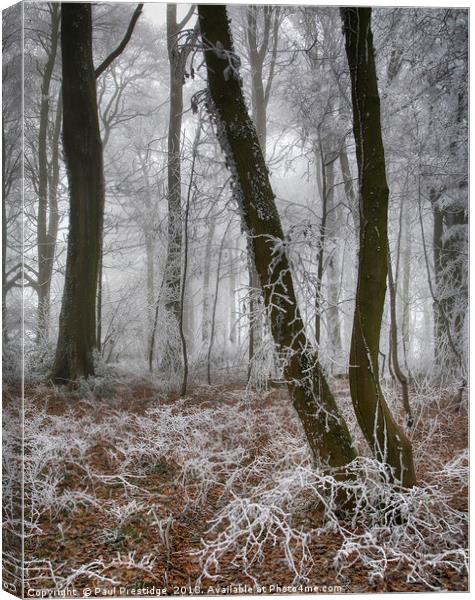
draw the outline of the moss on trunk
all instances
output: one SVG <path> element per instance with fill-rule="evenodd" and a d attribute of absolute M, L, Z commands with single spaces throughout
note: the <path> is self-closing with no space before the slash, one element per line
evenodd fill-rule
<path fill-rule="evenodd" d="M 380 387 L 378 359 L 382 317 L 384 308 L 386 288 L 388 249 L 387 226 L 389 193 L 386 176 L 384 151 L 380 120 L 380 103 L 378 91 L 371 26 L 371 8 L 347 8 L 342 10 L 347 55 L 350 71 L 353 112 L 353 121 L 359 179 L 360 223 L 360 242 L 356 302 L 351 344 L 349 377 L 352 399 L 359 424 L 371 448 L 377 459 L 391 466 L 394 479 L 408 488 L 416 483 L 411 443 L 390 412 Z"/>

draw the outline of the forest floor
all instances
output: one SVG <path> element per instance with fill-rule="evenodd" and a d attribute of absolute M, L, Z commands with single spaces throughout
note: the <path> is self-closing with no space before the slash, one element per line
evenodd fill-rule
<path fill-rule="evenodd" d="M 338 592 L 466 590 L 467 504 L 467 417 L 445 396 L 421 404 L 412 433 L 419 480 L 423 490 L 410 497 L 408 511 L 416 513 L 425 501 L 430 515 L 433 505 L 437 507 L 433 522 L 418 528 L 402 518 L 383 525 L 374 521 L 374 513 L 363 507 L 357 521 L 317 502 L 313 494 L 320 482 L 313 477 L 307 452 L 288 394 L 283 388 L 261 393 L 248 393 L 241 385 L 193 386 L 185 399 L 159 393 L 153 386 L 138 382 L 134 384 L 118 384 L 83 395 L 40 386 L 25 390 L 25 461 L 27 582 L 31 589 L 55 588 L 79 590 L 92 589 L 91 595 L 179 594 L 184 595 L 255 592 Z M 335 383 L 341 407 L 349 414 L 351 410 L 346 380 Z M 13 397 L 8 388 L 3 392 L 8 406 Z M 422 512 L 418 524 L 428 520 Z"/>

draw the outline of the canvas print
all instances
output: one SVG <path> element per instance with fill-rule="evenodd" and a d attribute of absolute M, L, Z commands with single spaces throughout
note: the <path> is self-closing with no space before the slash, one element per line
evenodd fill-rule
<path fill-rule="evenodd" d="M 3 589 L 20 598 L 75 598 L 468 591 L 468 8 L 439 7 L 126 3 L 42 2 L 17 3 L 3 11 L 2 115 Z"/>

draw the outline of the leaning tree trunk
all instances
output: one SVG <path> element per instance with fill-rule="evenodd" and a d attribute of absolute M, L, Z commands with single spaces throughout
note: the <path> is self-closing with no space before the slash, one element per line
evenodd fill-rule
<path fill-rule="evenodd" d="M 297 305 L 293 282 L 285 247 L 285 240 L 267 169 L 254 125 L 247 111 L 238 70 L 239 60 L 234 52 L 225 6 L 199 5 L 199 15 L 207 68 L 209 95 L 208 107 L 217 127 L 217 134 L 232 170 L 235 195 L 241 209 L 244 223 L 252 234 L 252 249 L 264 296 L 265 303 L 269 310 L 272 334 L 281 357 L 285 362 L 285 375 L 295 408 L 301 421 L 310 447 L 315 458 L 334 467 L 343 467 L 356 456 L 346 423 L 338 408 L 318 362 L 305 335 L 303 323 Z"/>
<path fill-rule="evenodd" d="M 371 26 L 371 8 L 347 8 L 342 10 L 347 55 L 350 71 L 353 111 L 353 120 L 360 189 L 360 243 L 356 299 L 350 355 L 349 379 L 352 398 L 359 424 L 371 448 L 377 459 L 390 465 L 393 478 L 404 486 L 411 487 L 416 483 L 411 443 L 394 419 L 384 398 L 380 387 L 378 358 L 382 318 L 386 291 L 388 246 L 387 227 L 389 193 L 385 169 L 385 161 L 380 122 L 380 109 Z"/>
<path fill-rule="evenodd" d="M 62 76 L 63 95 L 63 143 L 68 175 L 70 202 L 68 247 L 65 280 L 56 353 L 51 378 L 58 383 L 94 375 L 93 350 L 95 346 L 96 320 L 95 308 L 100 247 L 104 205 L 103 162 L 97 107 L 96 88 L 92 52 L 92 34 L 91 5 L 84 3 L 63 3 L 61 13 Z"/>

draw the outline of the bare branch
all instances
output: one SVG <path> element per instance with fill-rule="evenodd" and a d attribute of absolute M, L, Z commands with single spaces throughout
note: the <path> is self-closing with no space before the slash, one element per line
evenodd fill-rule
<path fill-rule="evenodd" d="M 132 17 L 125 35 L 123 39 L 117 48 L 95 69 L 95 74 L 96 80 L 110 65 L 123 51 L 130 40 L 136 24 L 142 12 L 144 4 L 140 2 L 135 10 Z"/>

